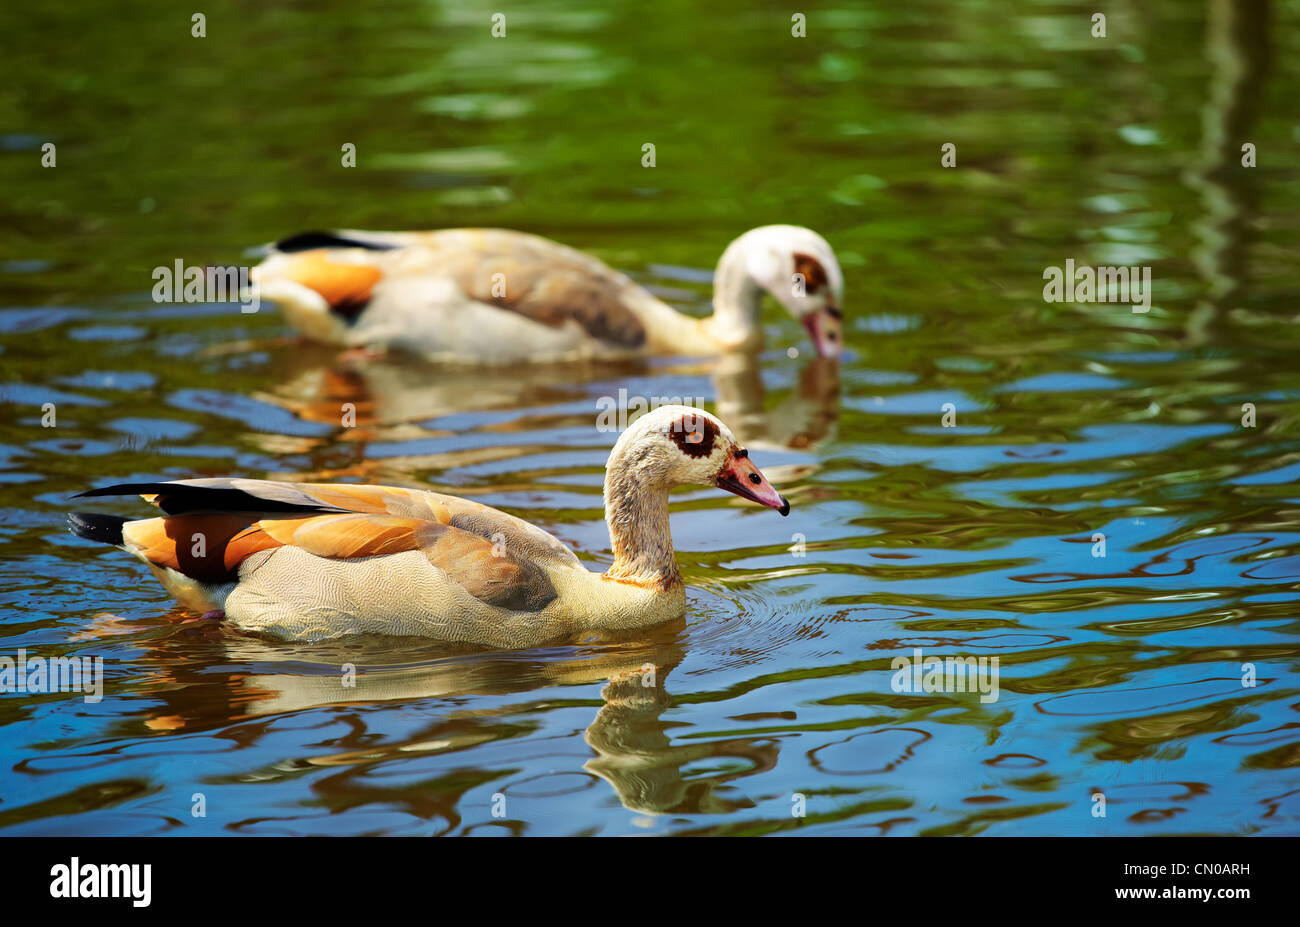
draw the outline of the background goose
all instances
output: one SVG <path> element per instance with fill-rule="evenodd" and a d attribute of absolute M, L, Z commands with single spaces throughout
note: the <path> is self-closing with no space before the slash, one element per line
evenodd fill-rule
<path fill-rule="evenodd" d="M 509 230 L 459 229 L 425 232 L 308 232 L 278 242 L 253 273 L 263 296 L 278 302 L 293 327 L 312 338 L 349 347 L 404 350 L 440 362 L 509 363 L 656 354 L 710 355 L 761 346 L 760 305 L 763 291 L 768 292 L 805 326 L 819 355 L 837 357 L 841 349 L 843 277 L 833 250 L 819 234 L 800 226 L 776 225 L 755 228 L 731 242 L 719 261 L 714 277 L 714 315 L 702 320 L 678 312 L 627 277 L 589 255 L 541 237 Z"/>
<path fill-rule="evenodd" d="M 590 573 L 563 543 L 530 523 L 479 503 L 431 492 L 394 487 L 344 484 L 298 484 L 246 479 L 206 479 L 115 485 L 80 494 L 86 496 L 140 494 L 166 512 L 165 517 L 136 521 L 91 513 L 70 515 L 71 530 L 82 538 L 119 545 L 145 562 L 182 605 L 199 612 L 221 611 L 237 627 L 285 639 L 314 641 L 358 633 L 411 635 L 497 647 L 530 647 L 583 630 L 626 629 L 659 623 L 682 614 L 685 598 L 668 528 L 669 489 L 680 484 L 716 486 L 788 515 L 789 505 L 751 462 L 728 428 L 710 414 L 687 406 L 666 406 L 640 417 L 616 442 L 606 466 L 605 507 L 615 561 L 605 574 Z"/>

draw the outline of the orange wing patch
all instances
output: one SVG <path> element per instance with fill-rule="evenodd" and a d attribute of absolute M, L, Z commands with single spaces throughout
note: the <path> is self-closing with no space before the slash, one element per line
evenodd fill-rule
<path fill-rule="evenodd" d="M 373 266 L 332 261 L 325 250 L 317 250 L 290 257 L 283 266 L 281 276 L 317 291 L 335 311 L 347 316 L 353 315 L 370 301 L 374 287 L 383 276 L 382 272 Z"/>
<path fill-rule="evenodd" d="M 421 520 L 347 513 L 296 517 L 264 517 L 247 514 L 178 515 L 131 523 L 124 529 L 128 540 L 146 560 L 158 566 L 169 568 L 202 583 L 236 582 L 240 565 L 254 553 L 283 546 L 294 546 L 323 558 L 352 559 L 419 549 L 427 540 L 427 529 L 439 529 L 443 526 Z"/>
<path fill-rule="evenodd" d="M 309 516 L 300 518 L 266 518 L 258 523 L 259 529 L 279 543 L 299 548 L 317 556 L 333 559 L 355 559 L 419 549 L 443 526 L 419 519 L 357 513 Z"/>

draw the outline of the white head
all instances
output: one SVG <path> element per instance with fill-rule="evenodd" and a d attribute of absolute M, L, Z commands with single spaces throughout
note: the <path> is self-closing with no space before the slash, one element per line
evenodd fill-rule
<path fill-rule="evenodd" d="M 805 326 L 819 356 L 838 357 L 842 347 L 842 320 L 843 276 L 834 252 L 825 239 L 811 229 L 788 225 L 770 225 L 752 229 L 731 243 L 719 261 L 715 277 L 715 312 L 722 325 L 745 330 L 756 329 L 761 291 L 767 291 Z"/>
<path fill-rule="evenodd" d="M 772 486 L 752 462 L 729 428 L 714 416 L 695 407 L 672 405 L 660 407 L 638 419 L 619 438 L 609 457 L 605 482 L 607 503 L 616 495 L 625 495 L 647 490 L 666 491 L 677 485 L 715 486 L 788 515 L 790 505 Z"/>

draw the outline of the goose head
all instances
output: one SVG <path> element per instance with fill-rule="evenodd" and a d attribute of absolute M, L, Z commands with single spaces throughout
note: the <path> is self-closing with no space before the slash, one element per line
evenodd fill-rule
<path fill-rule="evenodd" d="M 770 225 L 752 229 L 731 243 L 720 260 L 715 276 L 715 334 L 725 339 L 729 332 L 738 340 L 757 336 L 759 307 L 762 291 L 767 292 L 804 326 L 818 354 L 823 357 L 838 357 L 842 349 L 842 322 L 843 276 L 834 251 L 822 236 L 808 228 L 786 225 Z"/>
<path fill-rule="evenodd" d="M 611 453 L 607 467 L 606 484 L 607 499 L 639 490 L 666 493 L 671 487 L 682 485 L 713 486 L 788 515 L 790 506 L 749 458 L 729 428 L 713 415 L 694 407 L 672 405 L 660 407 L 638 419 L 620 437 Z"/>

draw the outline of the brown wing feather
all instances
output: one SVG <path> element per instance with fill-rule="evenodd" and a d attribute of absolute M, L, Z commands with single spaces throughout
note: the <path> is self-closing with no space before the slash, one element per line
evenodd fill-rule
<path fill-rule="evenodd" d="M 518 314 L 550 327 L 559 327 L 569 321 L 575 322 L 594 339 L 628 348 L 638 348 L 644 345 L 647 336 L 644 324 L 623 302 L 618 284 L 588 267 L 572 263 L 542 262 L 530 256 L 514 254 L 477 254 L 472 261 L 461 262 L 449 269 L 457 284 L 469 297 Z"/>
<path fill-rule="evenodd" d="M 393 244 L 420 251 L 425 259 L 412 265 L 449 275 L 469 297 L 521 315 L 545 325 L 557 327 L 571 321 L 598 340 L 630 349 L 643 346 L 648 337 L 644 326 L 627 301 L 638 288 L 631 280 L 589 255 L 541 237 L 506 229 L 452 229 L 432 232 L 395 235 L 387 239 Z"/>
<path fill-rule="evenodd" d="M 441 569 L 478 599 L 503 608 L 522 611 L 538 611 L 556 597 L 556 591 L 548 578 L 530 564 L 512 559 L 500 546 L 478 536 L 449 526 L 438 526 L 443 528 L 431 545 L 423 549 L 432 564 Z"/>

